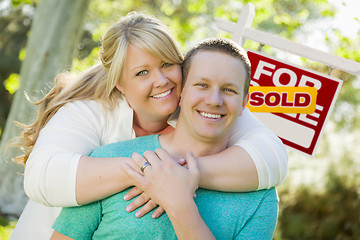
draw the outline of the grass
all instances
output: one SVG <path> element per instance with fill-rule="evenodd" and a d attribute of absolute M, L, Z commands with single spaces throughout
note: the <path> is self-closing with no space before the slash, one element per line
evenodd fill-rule
<path fill-rule="evenodd" d="M 5 217 L 1 215 L 0 216 L 0 240 L 6 240 L 10 239 L 10 237 L 16 224 L 16 221 L 10 221 Z"/>

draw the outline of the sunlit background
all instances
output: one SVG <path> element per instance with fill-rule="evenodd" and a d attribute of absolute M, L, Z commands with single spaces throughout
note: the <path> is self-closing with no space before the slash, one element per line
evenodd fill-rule
<path fill-rule="evenodd" d="M 256 13 L 252 28 L 267 32 L 352 60 L 360 62 L 360 0 L 259 0 L 250 1 L 232 0 L 116 0 L 91 0 L 85 20 L 84 32 L 73 61 L 72 72 L 82 71 L 96 62 L 99 43 L 102 35 L 110 25 L 120 17 L 133 10 L 150 13 L 168 25 L 182 46 L 184 52 L 196 42 L 206 37 L 220 36 L 231 38 L 231 34 L 221 31 L 215 26 L 214 17 L 219 17 L 236 22 L 242 8 L 249 2 L 255 5 Z M 278 189 L 280 200 L 280 215 L 274 239 L 360 239 L 360 146 L 360 78 L 333 68 L 330 76 L 344 80 L 336 105 L 326 126 L 315 156 L 311 158 L 289 149 L 289 170 L 287 179 Z M 1 0 L 0 7 L 0 80 L 3 84 L 0 88 L 0 136 L 3 131 L 13 97 L 19 87 L 19 75 L 21 63 L 26 55 L 25 46 L 38 1 L 32 0 Z M 262 51 L 267 54 L 296 63 L 325 74 L 329 73 L 330 67 L 265 46 Z M 17 214 L 8 214 L 0 204 L 0 239 L 8 239 L 16 222 Z M 255 50 L 260 44 L 247 40 L 244 47 Z M 7 191 L 0 189 L 0 199 L 9 194 Z M 9 176 L 5 174 L 0 176 L 0 185 Z"/>

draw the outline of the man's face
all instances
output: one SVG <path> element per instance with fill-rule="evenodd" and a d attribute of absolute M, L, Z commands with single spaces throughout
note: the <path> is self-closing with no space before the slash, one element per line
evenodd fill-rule
<path fill-rule="evenodd" d="M 215 51 L 201 51 L 193 57 L 187 78 L 181 96 L 181 112 L 182 118 L 193 136 L 207 142 L 217 141 L 225 137 L 227 137 L 238 116 L 242 114 L 247 101 L 243 101 L 244 97 L 244 84 L 247 76 L 244 64 L 241 60 L 221 52 Z"/>

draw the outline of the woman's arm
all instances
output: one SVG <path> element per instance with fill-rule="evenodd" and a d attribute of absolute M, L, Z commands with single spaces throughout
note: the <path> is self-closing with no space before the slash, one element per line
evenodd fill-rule
<path fill-rule="evenodd" d="M 104 113 L 101 104 L 94 101 L 77 101 L 65 105 L 52 117 L 48 123 L 42 130 L 25 167 L 24 180 L 24 187 L 27 194 L 31 199 L 44 205 L 53 206 L 75 206 L 79 203 L 87 203 L 115 193 L 124 188 L 127 184 L 124 180 L 124 175 L 120 174 L 123 161 L 119 161 L 120 158 L 108 159 L 93 159 L 86 156 L 94 149 L 102 145 L 116 141 L 129 140 L 132 135 L 132 110 L 120 107 L 111 112 Z M 91 187 L 90 195 L 83 194 L 87 190 L 90 185 Z M 121 115 L 118 114 L 121 109 Z M 79 196 L 76 195 L 79 190 Z"/>
<path fill-rule="evenodd" d="M 202 239 L 207 240 L 216 239 L 206 224 L 203 220 L 200 215 L 197 207 L 192 197 L 188 197 L 182 200 L 176 207 L 172 208 L 167 208 L 166 212 L 173 226 L 178 239 L 191 240 L 191 239 L 198 240 Z"/>
<path fill-rule="evenodd" d="M 250 155 L 242 148 L 238 146 L 233 146 L 221 152 L 213 155 L 197 158 L 200 172 L 200 179 L 199 186 L 203 188 L 208 189 L 230 192 L 239 192 L 252 191 L 258 189 L 258 174 L 254 163 Z"/>
<path fill-rule="evenodd" d="M 133 185 L 132 184 L 127 174 L 124 170 L 123 165 L 132 160 L 129 158 L 95 158 L 87 156 L 82 156 L 79 161 L 77 174 L 76 187 L 76 197 L 77 203 L 81 205 L 89 203 L 98 200 L 103 199 L 113 194 L 120 192 L 129 187 Z"/>

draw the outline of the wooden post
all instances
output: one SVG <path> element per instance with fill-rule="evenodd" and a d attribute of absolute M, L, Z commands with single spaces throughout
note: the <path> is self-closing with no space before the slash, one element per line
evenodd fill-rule
<path fill-rule="evenodd" d="M 246 39 L 243 37 L 246 28 L 250 28 L 253 22 L 253 20 L 255 16 L 255 8 L 253 4 L 250 3 L 245 6 L 240 15 L 235 27 L 236 30 L 233 32 L 232 39 L 233 40 L 238 43 L 242 46 L 244 45 Z"/>
<path fill-rule="evenodd" d="M 229 32 L 233 34 L 232 39 L 242 45 L 243 45 L 245 39 L 249 39 L 266 45 L 271 46 L 290 53 L 322 63 L 331 67 L 340 69 L 344 71 L 355 75 L 360 74 L 360 63 L 318 50 L 271 34 L 250 28 L 252 22 L 255 14 L 255 9 L 253 4 L 249 3 L 244 8 L 241 13 L 238 21 L 236 24 L 232 22 L 219 18 L 215 18 L 215 22 L 220 29 Z"/>

